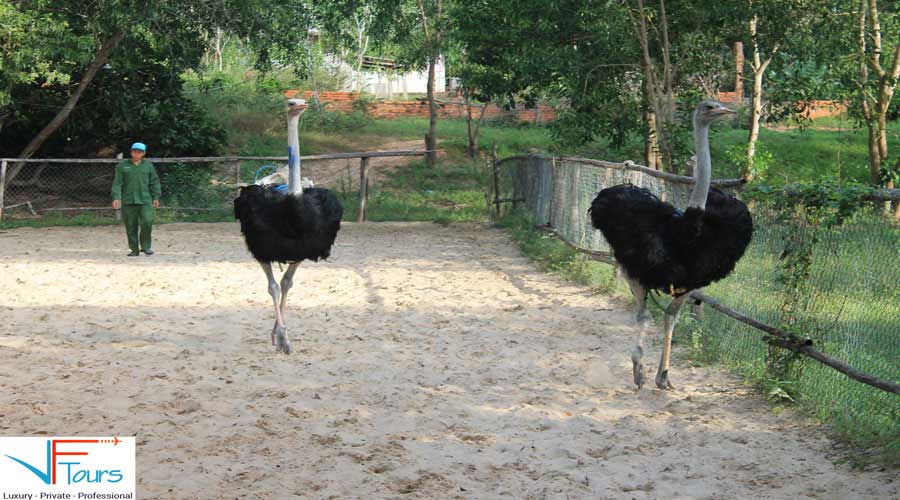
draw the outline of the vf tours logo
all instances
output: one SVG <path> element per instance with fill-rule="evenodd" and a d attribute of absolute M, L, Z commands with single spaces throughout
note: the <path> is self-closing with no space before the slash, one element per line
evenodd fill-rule
<path fill-rule="evenodd" d="M 56 499 L 66 500 L 87 499 L 135 499 L 135 437 L 0 437 L 0 500 L 20 499 L 25 500 Z"/>

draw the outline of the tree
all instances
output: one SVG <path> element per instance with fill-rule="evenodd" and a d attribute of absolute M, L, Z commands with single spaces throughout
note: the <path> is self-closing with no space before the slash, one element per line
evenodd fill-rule
<path fill-rule="evenodd" d="M 21 102 L 38 99 L 45 106 L 53 102 L 59 102 L 58 111 L 23 141 L 21 130 L 15 134 L 26 146 L 17 153 L 19 157 L 27 158 L 35 154 L 77 110 L 80 100 L 89 93 L 105 66 L 129 68 L 144 61 L 147 66 L 176 75 L 187 69 L 199 67 L 207 43 L 205 34 L 210 32 L 231 33 L 247 39 L 256 50 L 258 66 L 268 67 L 274 55 L 280 57 L 296 55 L 298 41 L 304 39 L 311 14 L 302 1 L 280 2 L 273 0 L 200 0 L 175 3 L 162 3 L 145 0 L 74 0 L 62 3 L 45 0 L 24 0 L 16 3 L 1 0 L 0 17 L 16 21 L 10 25 L 37 27 L 36 33 L 56 35 L 37 38 L 19 28 L 0 40 L 12 47 L 11 53 L 4 53 L 4 65 L 0 72 L 0 81 L 8 94 L 21 96 L 19 102 L 11 98 L 4 110 L 0 90 L 0 117 L 14 116 L 17 124 L 36 125 L 27 115 L 44 113 L 25 113 Z M 56 72 L 35 72 L 23 80 L 22 61 L 44 62 Z M 117 58 L 122 47 L 143 47 L 136 61 Z M 7 180 L 12 181 L 21 171 L 22 163 L 10 168 Z M 6 137 L 8 130 L 4 130 L 0 147 L 7 149 L 13 142 Z M 78 82 L 73 88 L 66 85 L 69 81 Z M 113 86 L 123 92 L 135 91 Z M 5 64 L 9 60 L 16 61 L 16 65 Z M 66 98 L 60 102 L 57 97 L 64 94 Z M 141 81 L 133 81 L 131 85 L 140 85 Z"/>
<path fill-rule="evenodd" d="M 896 16 L 900 13 L 900 8 L 894 3 L 892 8 L 880 7 L 877 0 L 859 0 L 857 12 L 859 75 L 857 81 L 859 106 L 868 131 L 868 155 L 870 172 L 873 184 L 883 184 L 890 189 L 900 182 L 900 161 L 892 168 L 888 162 L 887 116 L 900 76 L 900 37 L 897 32 Z M 895 29 L 882 31 L 880 11 L 890 11 L 895 17 L 887 22 Z M 894 217 L 900 221 L 900 204 L 894 202 L 893 207 Z"/>
<path fill-rule="evenodd" d="M 742 15 L 749 39 L 751 55 L 749 63 L 753 80 L 751 89 L 749 128 L 745 161 L 742 176 L 749 181 L 753 179 L 757 144 L 763 110 L 764 79 L 771 64 L 779 52 L 788 52 L 797 60 L 802 60 L 813 52 L 809 50 L 811 44 L 815 43 L 813 33 L 824 26 L 821 21 L 829 14 L 818 0 L 747 0 Z M 781 94 L 788 98 L 790 94 L 789 90 Z M 798 100 L 796 96 L 792 100 Z"/>
<path fill-rule="evenodd" d="M 59 40 L 66 30 L 47 17 L 36 16 L 31 13 L 18 11 L 10 1 L 2 0 L 0 4 L 0 26 L 4 27 L 0 35 L 0 134 L 5 124 L 13 114 L 11 93 L 16 86 L 27 85 L 37 82 L 50 85 L 68 83 L 70 75 L 53 64 L 52 54 L 57 48 L 51 43 Z"/>
<path fill-rule="evenodd" d="M 438 109 L 435 97 L 435 67 L 438 60 L 442 55 L 442 45 L 446 23 L 443 17 L 443 0 L 432 0 L 428 2 L 428 8 L 426 8 L 426 0 L 416 0 L 422 26 L 428 67 L 427 98 L 429 105 L 429 131 L 425 141 L 426 151 L 426 158 L 428 165 L 432 166 L 436 163 L 437 153 L 437 141 L 436 130 Z"/>
<path fill-rule="evenodd" d="M 428 73 L 427 88 L 427 99 L 429 107 L 429 131 L 425 139 L 425 147 L 429 151 L 425 159 L 429 165 L 434 165 L 437 157 L 437 130 L 438 106 L 435 97 L 435 69 L 437 62 L 443 57 L 445 38 L 450 25 L 447 10 L 452 2 L 443 0 L 369 0 L 373 14 L 372 33 L 380 49 L 392 53 L 396 58 L 400 67 L 410 69 L 426 69 Z M 362 4 L 354 5 L 350 0 L 349 4 L 358 10 Z M 348 0 L 339 0 L 339 4 Z"/>

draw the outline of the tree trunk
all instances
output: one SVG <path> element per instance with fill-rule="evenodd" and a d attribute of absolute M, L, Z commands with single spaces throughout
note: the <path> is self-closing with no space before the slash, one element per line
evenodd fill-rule
<path fill-rule="evenodd" d="M 862 108 L 868 131 L 868 146 L 870 173 L 874 185 L 884 183 L 887 188 L 894 188 L 893 178 L 882 179 L 882 168 L 888 166 L 888 152 L 886 116 L 900 76 L 900 42 L 895 46 L 890 71 L 885 70 L 881 63 L 883 53 L 882 44 L 881 28 L 879 19 L 878 4 L 876 0 L 860 0 L 859 6 L 858 43 L 860 62 L 860 78 L 858 84 Z M 876 96 L 872 97 L 865 91 L 869 80 L 868 69 L 869 65 L 877 78 Z M 900 202 L 895 201 L 891 204 L 894 219 L 900 220 Z M 872 40 L 871 56 L 867 49 L 867 38 Z M 867 25 L 871 27 L 871 33 L 867 33 Z"/>
<path fill-rule="evenodd" d="M 436 56 L 433 52 L 429 58 L 429 62 L 427 88 L 427 98 L 429 105 L 429 130 L 426 143 L 426 147 L 429 152 L 425 155 L 428 166 L 435 166 L 437 157 L 436 146 L 437 142 L 436 133 L 437 117 L 438 109 L 434 94 Z"/>
<path fill-rule="evenodd" d="M 662 165 L 658 141 L 658 132 L 656 114 L 651 108 L 644 111 L 644 119 L 647 127 L 646 131 L 644 152 L 645 162 L 648 167 L 657 170 L 662 170 Z"/>
<path fill-rule="evenodd" d="M 743 89 L 743 78 L 744 62 L 743 43 L 739 41 L 734 43 L 735 67 L 735 90 L 738 103 L 742 105 L 744 96 Z"/>
<path fill-rule="evenodd" d="M 483 122 L 487 108 L 491 103 L 483 104 L 477 121 L 473 120 L 472 111 L 473 105 L 470 95 L 466 91 L 465 98 L 468 138 L 468 144 L 467 153 L 470 158 L 476 158 L 479 152 L 478 138 L 480 131 L 480 127 Z"/>
<path fill-rule="evenodd" d="M 465 94 L 466 116 L 467 132 L 468 142 L 467 153 L 470 158 L 477 158 L 478 146 L 477 139 L 474 134 L 471 99 L 467 91 Z"/>
<path fill-rule="evenodd" d="M 748 138 L 746 160 L 742 176 L 747 182 L 752 181 L 754 176 L 753 167 L 756 150 L 756 145 L 759 134 L 762 100 L 762 72 L 754 69 L 754 78 L 751 97 L 749 133 Z"/>
<path fill-rule="evenodd" d="M 56 115 L 29 143 L 19 154 L 19 158 L 30 158 L 42 145 L 64 122 L 70 114 L 98 71 L 107 61 L 110 54 L 125 36 L 125 31 L 118 31 L 103 43 L 76 88 L 62 108 Z M 12 166 L 7 178 L 7 182 L 12 182 L 24 166 L 24 163 L 19 163 Z"/>
<path fill-rule="evenodd" d="M 754 165 L 756 150 L 756 144 L 758 140 L 762 107 L 763 79 L 767 68 L 778 49 L 776 45 L 765 61 L 761 61 L 760 46 L 757 36 L 757 17 L 755 13 L 749 22 L 750 33 L 753 55 L 752 63 L 753 77 L 753 84 L 751 98 L 751 110 L 746 158 L 742 176 L 748 182 L 753 180 L 754 174 Z"/>
<path fill-rule="evenodd" d="M 420 13 L 428 58 L 427 98 L 429 105 L 429 131 L 426 137 L 426 162 L 428 166 L 435 166 L 437 157 L 437 139 L 436 135 L 437 115 L 437 105 L 434 94 L 435 78 L 435 66 L 441 51 L 441 31 L 439 27 L 442 11 L 442 0 L 436 0 L 435 27 L 433 34 L 429 29 L 428 18 L 423 0 L 417 0 L 417 4 Z"/>
<path fill-rule="evenodd" d="M 644 81 L 642 86 L 644 111 L 643 116 L 646 127 L 644 158 L 647 167 L 657 170 L 663 170 L 659 145 L 659 136 L 660 132 L 657 119 L 657 113 L 655 81 L 653 65 L 649 55 L 649 44 L 643 5 L 643 0 L 637 0 L 639 20 L 636 27 L 642 48 L 642 70 L 644 74 Z"/>

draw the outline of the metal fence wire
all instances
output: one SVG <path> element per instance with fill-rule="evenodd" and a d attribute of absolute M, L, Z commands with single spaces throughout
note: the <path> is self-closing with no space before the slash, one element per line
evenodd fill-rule
<path fill-rule="evenodd" d="M 754 319 L 807 335 L 821 351 L 860 370 L 887 381 L 900 383 L 900 229 L 873 213 L 858 215 L 848 222 L 819 234 L 808 279 L 789 308 L 786 293 L 778 279 L 779 263 L 788 241 L 811 237 L 813 228 L 786 222 L 770 209 L 751 204 L 755 227 L 753 241 L 732 275 L 708 288 L 703 292 Z M 766 363 L 772 357 L 760 331 L 708 308 L 701 321 L 683 320 L 677 340 L 751 378 L 793 394 L 823 420 L 860 441 L 885 445 L 900 454 L 900 397 L 855 381 L 824 365 L 805 359 L 796 360 L 789 376 L 777 381 Z M 611 251 L 600 232 L 592 228 L 587 209 L 599 190 L 626 182 L 642 187 L 684 210 L 693 184 L 686 179 L 662 179 L 625 165 L 573 158 L 553 158 L 534 155 L 508 158 L 499 163 L 498 198 L 514 200 L 540 225 L 547 224 L 568 242 L 584 249 L 603 252 Z M 736 193 L 728 181 L 720 189 Z"/>
<path fill-rule="evenodd" d="M 7 179 L 4 206 L 4 218 L 21 218 L 42 217 L 48 215 L 74 215 L 88 213 L 111 216 L 111 190 L 115 169 L 115 162 L 69 162 L 26 163 L 14 178 Z M 161 205 L 166 210 L 227 211 L 235 194 L 238 181 L 233 167 L 211 162 L 205 163 L 156 163 L 155 167 L 161 179 L 162 190 Z"/>
<path fill-rule="evenodd" d="M 62 159 L 32 160 L 16 163 L 14 159 L 5 159 L 0 174 L 0 213 L 3 219 L 25 219 L 57 215 L 71 216 L 89 213 L 102 217 L 114 215 L 111 205 L 111 190 L 117 159 Z M 210 158 L 150 158 L 160 177 L 162 190 L 161 207 L 162 212 L 205 212 L 229 214 L 239 186 L 254 183 L 262 166 L 273 166 L 265 174 L 278 170 L 286 180 L 286 157 L 214 157 Z M 323 154 L 302 157 L 302 175 L 318 186 L 326 187 L 349 199 L 359 194 L 365 197 L 368 190 L 360 190 L 360 179 L 378 181 L 378 174 L 366 168 L 371 158 L 381 159 L 405 156 L 423 156 L 425 151 L 374 151 L 368 152 Z"/>

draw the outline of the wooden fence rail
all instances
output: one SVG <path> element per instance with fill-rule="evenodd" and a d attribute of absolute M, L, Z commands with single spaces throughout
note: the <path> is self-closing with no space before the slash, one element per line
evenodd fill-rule
<path fill-rule="evenodd" d="M 430 152 L 425 150 L 396 150 L 394 151 L 372 151 L 322 154 L 301 156 L 301 161 L 360 158 L 359 222 L 367 222 L 367 203 L 369 191 L 368 174 L 369 158 L 390 157 L 423 156 Z M 26 159 L 14 158 L 0 158 L 0 221 L 3 217 L 4 199 L 7 183 L 7 171 L 10 166 L 25 163 L 45 164 L 49 163 L 64 164 L 116 164 L 123 160 L 114 158 L 30 158 Z M 221 156 L 219 157 L 184 157 L 146 158 L 149 162 L 161 164 L 186 163 L 223 163 L 233 169 L 236 186 L 241 184 L 240 161 L 265 161 L 288 162 L 288 156 Z M 39 211 L 103 210 L 107 207 L 83 207 L 79 208 L 57 208 L 39 209 Z M 189 208 L 181 207 L 182 209 L 199 210 L 211 210 L 202 208 Z"/>

